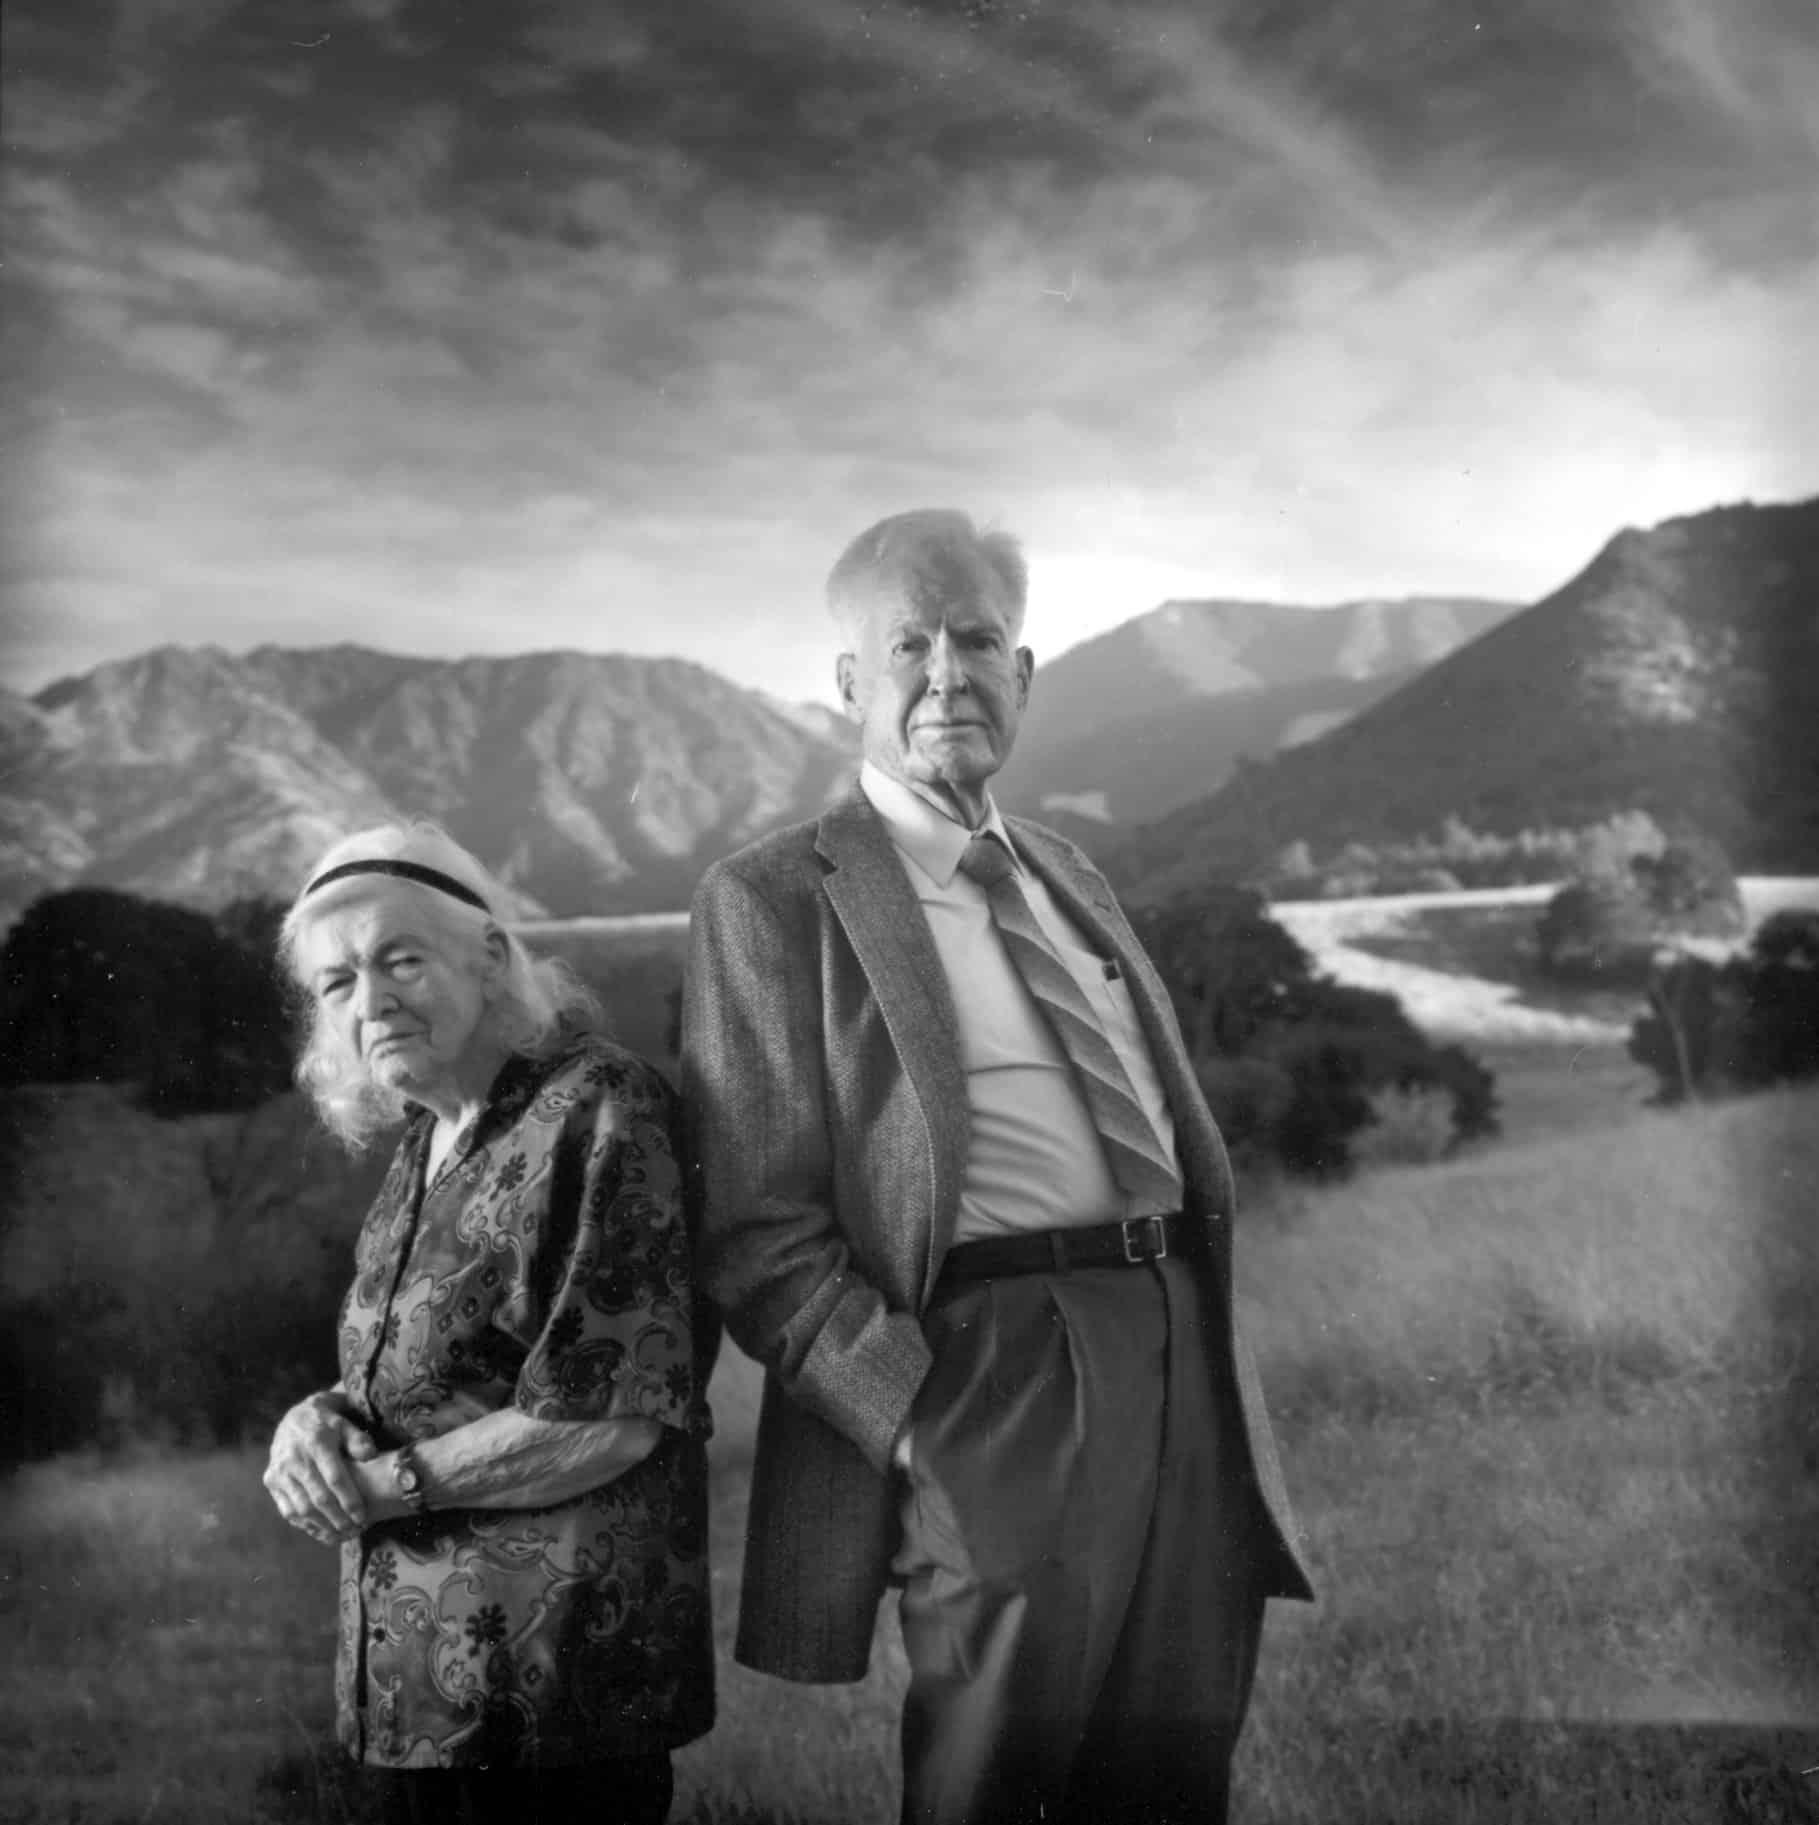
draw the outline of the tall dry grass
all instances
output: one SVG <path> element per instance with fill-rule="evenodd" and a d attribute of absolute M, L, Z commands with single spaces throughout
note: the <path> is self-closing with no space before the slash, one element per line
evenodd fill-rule
<path fill-rule="evenodd" d="M 1819 1100 L 1808 1093 L 1655 1117 L 1419 1171 L 1385 1171 L 1245 1218 L 1241 1291 L 1275 1405 L 1322 1603 L 1274 1607 L 1238 1774 L 1241 1825 L 1537 1825 L 1584 1820 L 1641 1825 L 1819 1818 L 1800 1768 L 1819 1763 L 1819 1443 L 1811 1315 L 1819 1298 Z M 14 1480 L 0 1525 L 6 1597 L 0 1816 L 25 1825 L 355 1819 L 359 1803 L 327 1741 L 333 1568 L 269 1517 L 253 1456 L 220 1455 L 166 1462 L 50 1464 Z M 793 1688 L 726 1668 L 719 1730 L 680 1757 L 679 1819 L 861 1825 L 894 1817 L 894 1711 L 903 1665 L 887 1625 L 871 1681 L 849 1689 Z M 730 1639 L 753 1411 L 750 1366 L 729 1355 L 720 1377 L 714 1545 L 721 1639 Z"/>
<path fill-rule="evenodd" d="M 1532 1144 L 1426 1171 L 1387 1171 L 1259 1215 L 1241 1249 L 1242 1297 L 1282 1429 L 1323 1602 L 1273 1614 L 1241 1765 L 1244 1817 L 1256 1821 L 1685 1821 L 1819 1819 L 1819 1789 L 1798 1771 L 1819 1762 L 1819 1339 L 1819 1100 L 1808 1091 L 1675 1114 L 1643 1112 L 1599 1132 Z"/>
<path fill-rule="evenodd" d="M 1240 1298 L 1274 1402 L 1297 1412 L 1416 1413 L 1510 1393 L 1634 1388 L 1638 1382 L 1777 1375 L 1806 1349 L 1808 1324 L 1782 1293 L 1819 1284 L 1814 1252 L 1819 1245 L 1819 1100 L 1808 1090 L 1680 1112 L 1642 1110 L 1605 1130 L 1511 1147 L 1432 1168 L 1386 1169 L 1313 1196 L 1289 1194 L 1240 1232 Z"/>
<path fill-rule="evenodd" d="M 0 1524 L 0 1567 L 5 1568 L 3 1701 L 0 1710 L 0 1817 L 24 1825 L 153 1820 L 239 1825 L 256 1818 L 315 1817 L 318 1774 L 326 1799 L 339 1774 L 328 1738 L 327 1673 L 333 1642 L 334 1571 L 328 1555 L 277 1523 L 258 1481 L 262 1458 L 226 1453 L 107 1463 L 75 1457 L 33 1467 L 10 1480 Z M 286 1784 L 306 1796 L 308 1810 L 285 1812 L 276 1790 Z"/>

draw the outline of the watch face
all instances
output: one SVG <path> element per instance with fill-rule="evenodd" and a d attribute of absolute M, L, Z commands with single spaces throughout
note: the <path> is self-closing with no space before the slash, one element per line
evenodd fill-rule
<path fill-rule="evenodd" d="M 422 1479 L 415 1464 L 402 1456 L 395 1461 L 394 1481 L 401 1494 L 408 1499 L 416 1498 L 422 1494 Z"/>

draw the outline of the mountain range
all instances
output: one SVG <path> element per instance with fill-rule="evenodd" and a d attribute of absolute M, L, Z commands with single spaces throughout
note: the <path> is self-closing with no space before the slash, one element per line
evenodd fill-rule
<path fill-rule="evenodd" d="M 1046 663 L 1000 797 L 1077 833 L 1127 891 L 1146 898 L 1253 873 L 1297 839 L 1320 852 L 1435 833 L 1449 817 L 1490 833 L 1585 824 L 1631 809 L 1702 829 L 1757 871 L 1819 870 L 1819 501 L 1784 507 L 1733 506 L 1618 535 L 1565 587 L 1527 610 L 1470 598 L 1358 602 L 1322 610 L 1236 601 L 1172 601 Z M 299 651 L 266 646 L 245 654 L 165 646 L 21 696 L 0 690 L 0 925 L 45 891 L 84 882 L 210 905 L 253 893 L 287 897 L 327 842 L 352 828 L 411 812 L 435 816 L 498 870 L 529 917 L 681 908 L 706 862 L 767 829 L 818 811 L 853 773 L 856 731 L 828 707 L 782 703 L 685 661 L 573 652 L 433 661 L 347 646 Z"/>
<path fill-rule="evenodd" d="M 820 809 L 854 770 L 858 733 L 830 707 L 781 703 L 686 661 L 563 652 L 441 662 L 346 646 L 301 651 L 265 646 L 239 657 L 216 648 L 163 647 L 54 684 L 29 699 L 0 693 L 0 859 L 6 882 L 0 917 L 9 920 L 38 894 L 81 881 L 207 904 L 258 892 L 287 897 L 315 856 L 340 833 L 408 812 L 435 817 L 497 869 L 526 916 L 641 912 L 682 907 L 703 866 L 756 834 Z M 1333 717 L 1389 687 L 1413 658 L 1456 641 L 1482 604 L 1369 604 L 1325 614 L 1252 603 L 1172 603 L 1045 666 L 1025 735 L 1037 758 L 1006 782 L 1005 799 L 1067 822 L 1069 790 L 1087 794 L 1099 815 L 1077 820 L 1102 837 L 1105 817 L 1153 816 L 1203 789 L 1239 752 L 1267 753 L 1307 715 Z"/>
<path fill-rule="evenodd" d="M 814 812 L 850 770 L 851 739 L 832 712 L 780 704 L 686 661 L 566 652 L 497 659 L 423 660 L 347 646 L 304 651 L 262 647 L 240 658 L 214 648 L 160 648 L 0 704 L 0 853 L 13 914 L 39 892 L 80 881 L 208 904 L 256 893 L 288 898 L 313 860 L 337 835 L 408 812 L 435 817 L 498 870 L 525 914 L 664 910 L 682 905 L 706 862 L 778 823 Z"/>
<path fill-rule="evenodd" d="M 1245 600 L 1175 600 L 1075 647 L 1037 669 L 1031 710 L 997 792 L 1003 800 L 1094 842 L 1105 826 L 1147 821 L 1217 790 L 1238 764 L 1317 738 L 1511 614 L 1518 605 L 1469 597 L 1355 601 L 1323 609 Z"/>
<path fill-rule="evenodd" d="M 1327 855 L 1347 844 L 1382 845 L 1437 833 L 1447 818 L 1501 836 L 1538 826 L 1578 827 L 1630 809 L 1649 813 L 1666 830 L 1693 828 L 1721 843 L 1737 866 L 1770 873 L 1819 870 L 1819 500 L 1783 506 L 1733 505 L 1618 534 L 1564 587 L 1446 657 L 1321 740 L 1243 769 L 1224 789 L 1132 833 L 1106 864 L 1127 889 L 1152 898 L 1254 873 L 1292 841 Z"/>

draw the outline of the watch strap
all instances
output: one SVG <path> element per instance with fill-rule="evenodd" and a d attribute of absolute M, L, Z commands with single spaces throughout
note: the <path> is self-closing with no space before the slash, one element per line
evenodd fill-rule
<path fill-rule="evenodd" d="M 413 1446 L 407 1443 L 394 1453 L 392 1468 L 392 1480 L 396 1492 L 414 1514 L 423 1514 L 428 1508 L 427 1496 L 422 1471 Z"/>

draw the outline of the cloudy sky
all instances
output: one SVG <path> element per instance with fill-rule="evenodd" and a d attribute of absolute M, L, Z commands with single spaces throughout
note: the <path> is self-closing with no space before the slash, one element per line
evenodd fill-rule
<path fill-rule="evenodd" d="M 829 641 L 819 584 L 848 536 L 907 505 L 962 504 L 1025 535 L 1034 563 L 1031 642 L 1048 654 L 1179 593 L 1313 600 L 1428 591 L 1538 597 L 1578 568 L 1614 529 L 1733 499 L 1788 500 L 1819 491 L 1819 14 L 1808 0 L 1278 0 L 668 0 L 662 5 L 576 0 L 8 0 L 4 12 L 6 511 L 1 679 L 19 689 L 158 642 L 362 642 L 437 655 L 557 647 L 681 653 L 788 696 L 826 695 Z"/>

